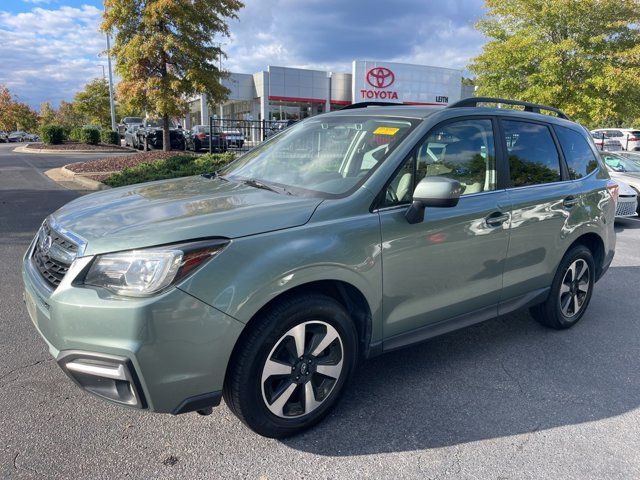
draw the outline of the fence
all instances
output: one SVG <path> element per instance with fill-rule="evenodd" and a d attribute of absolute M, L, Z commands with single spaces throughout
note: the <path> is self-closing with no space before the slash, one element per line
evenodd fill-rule
<path fill-rule="evenodd" d="M 229 150 L 243 152 L 248 150 L 254 147 L 268 138 L 280 132 L 295 122 L 291 120 L 285 120 L 281 121 L 273 120 L 245 120 L 209 117 L 209 127 L 211 134 L 219 129 L 224 133 L 227 140 Z"/>

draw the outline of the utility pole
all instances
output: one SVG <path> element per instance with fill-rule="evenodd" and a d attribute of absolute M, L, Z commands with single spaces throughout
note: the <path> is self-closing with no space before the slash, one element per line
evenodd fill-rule
<path fill-rule="evenodd" d="M 114 92 L 113 85 L 112 70 L 110 50 L 110 37 L 108 32 L 106 35 L 107 52 L 109 84 L 110 107 L 111 111 L 111 117 L 112 131 L 117 132 L 118 130 L 116 119 L 115 107 Z"/>

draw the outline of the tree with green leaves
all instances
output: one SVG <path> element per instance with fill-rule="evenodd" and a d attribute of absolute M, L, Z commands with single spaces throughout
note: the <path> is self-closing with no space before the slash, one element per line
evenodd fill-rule
<path fill-rule="evenodd" d="M 640 119 L 640 6 L 637 0 L 485 0 L 487 14 L 476 26 L 490 40 L 484 46 L 481 54 L 473 60 L 470 68 L 477 76 L 478 94 L 523 100 L 557 106 L 575 119 L 589 126 L 620 126 Z"/>
<path fill-rule="evenodd" d="M 82 126 L 84 122 L 83 116 L 75 109 L 73 102 L 61 101 L 56 112 L 55 123 L 70 131 L 71 129 Z"/>
<path fill-rule="evenodd" d="M 184 114 L 186 110 L 185 97 L 198 93 L 206 93 L 213 102 L 222 101 L 228 94 L 228 90 L 219 83 L 224 74 L 216 67 L 216 62 L 224 53 L 214 39 L 230 35 L 227 20 L 237 18 L 237 11 L 244 6 L 239 0 L 111 0 L 105 0 L 105 9 L 102 31 L 115 34 L 115 40 L 111 53 L 115 58 L 115 69 L 122 79 L 118 87 L 119 96 L 125 98 L 141 111 L 145 111 L 163 120 L 163 147 L 164 151 L 170 150 L 169 127 L 169 118 Z"/>
<path fill-rule="evenodd" d="M 55 109 L 52 106 L 50 102 L 44 102 L 40 104 L 38 124 L 39 123 L 40 128 L 41 127 L 55 123 L 56 113 Z"/>
<path fill-rule="evenodd" d="M 108 82 L 102 78 L 96 78 L 85 85 L 84 89 L 75 95 L 73 104 L 76 112 L 83 116 L 87 124 L 105 127 L 110 127 L 111 121 L 109 90 Z"/>

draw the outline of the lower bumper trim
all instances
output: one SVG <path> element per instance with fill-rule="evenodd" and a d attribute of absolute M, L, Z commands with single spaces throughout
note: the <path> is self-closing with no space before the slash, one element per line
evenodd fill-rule
<path fill-rule="evenodd" d="M 187 398 L 180 403 L 171 413 L 175 415 L 201 410 L 212 407 L 216 407 L 220 404 L 222 397 L 222 391 L 216 391 Z"/>

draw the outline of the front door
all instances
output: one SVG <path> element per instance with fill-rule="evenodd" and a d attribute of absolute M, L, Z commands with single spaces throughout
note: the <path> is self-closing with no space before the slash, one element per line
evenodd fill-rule
<path fill-rule="evenodd" d="M 400 346 L 405 338 L 409 341 L 427 337 L 446 326 L 445 320 L 474 321 L 480 315 L 489 318 L 496 315 L 502 287 L 502 278 L 509 237 L 510 207 L 507 191 L 498 188 L 494 129 L 495 121 L 489 118 L 473 118 L 444 123 L 431 130 L 397 172 L 386 190 L 386 197 L 379 210 L 382 236 L 383 302 L 385 349 Z M 427 208 L 423 223 L 409 224 L 404 216 L 416 185 L 423 177 L 440 175 L 457 180 L 466 188 L 457 206 L 450 208 Z"/>

